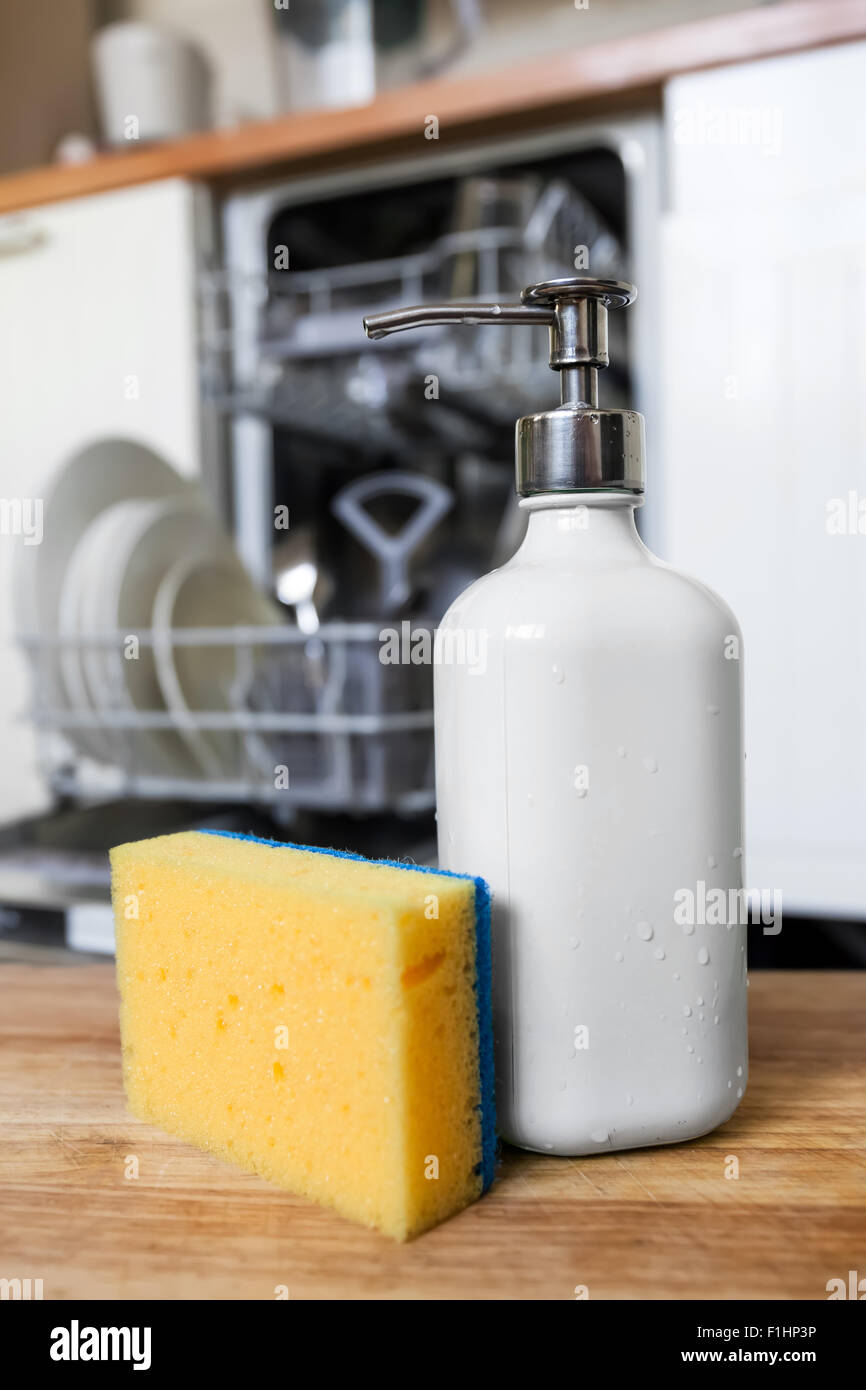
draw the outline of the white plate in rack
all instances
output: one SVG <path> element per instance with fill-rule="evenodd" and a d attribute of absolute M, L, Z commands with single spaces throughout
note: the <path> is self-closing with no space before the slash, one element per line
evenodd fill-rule
<path fill-rule="evenodd" d="M 60 632 L 60 606 L 65 587 L 68 567 L 82 537 L 96 517 L 116 503 L 124 499 L 178 496 L 194 491 L 197 485 L 184 480 L 165 460 L 146 447 L 128 439 L 103 439 L 77 452 L 54 473 L 42 498 L 42 540 L 39 545 L 19 547 L 15 578 L 15 600 L 18 632 L 50 638 Z M 66 700 L 59 647 L 47 647 L 32 654 L 42 704 L 62 709 Z"/>
<path fill-rule="evenodd" d="M 61 635 L 70 640 L 59 648 L 58 658 L 64 704 L 68 712 L 97 714 L 101 706 L 92 696 L 88 670 L 94 670 L 93 686 L 98 689 L 102 680 L 101 651 L 87 644 L 87 609 L 101 585 L 105 569 L 104 552 L 113 545 L 112 532 L 117 528 L 122 529 L 132 503 L 128 501 L 118 503 L 99 514 L 84 531 L 67 566 L 58 610 L 58 627 Z M 65 731 L 69 740 L 77 750 L 99 762 L 112 762 L 117 736 L 103 729 L 70 729 Z"/>
<path fill-rule="evenodd" d="M 184 646 L 171 640 L 175 631 L 192 628 L 277 626 L 283 621 L 280 610 L 256 589 L 235 554 L 224 545 L 204 547 L 178 560 L 162 580 L 154 602 L 153 619 L 156 668 L 164 699 L 193 755 L 208 776 L 228 779 L 243 776 L 246 741 L 232 731 L 203 730 L 196 725 L 196 715 L 201 712 L 228 713 L 243 707 L 245 695 L 265 650 L 252 642 L 227 645 Z"/>
<path fill-rule="evenodd" d="M 153 648 L 144 641 L 134 642 L 137 635 L 152 628 L 155 599 L 164 577 L 182 556 L 206 549 L 229 556 L 235 552 L 217 520 L 201 502 L 184 497 L 122 503 L 105 522 L 100 546 L 94 557 L 101 573 L 85 586 L 79 621 L 82 635 L 115 632 L 120 636 L 113 646 L 84 648 L 83 667 L 92 704 L 101 712 L 122 711 L 127 714 L 168 712 L 158 674 Z M 134 775 L 186 778 L 199 776 L 202 769 L 187 740 L 173 729 L 133 728 L 106 734 L 116 755 L 112 758 Z"/>

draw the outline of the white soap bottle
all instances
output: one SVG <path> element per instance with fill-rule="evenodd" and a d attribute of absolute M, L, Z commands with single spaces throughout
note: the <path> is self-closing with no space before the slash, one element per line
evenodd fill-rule
<path fill-rule="evenodd" d="M 639 413 L 598 408 L 596 371 L 607 364 L 607 308 L 632 302 L 632 286 L 582 277 L 545 283 L 524 292 L 522 306 L 452 305 L 380 315 L 367 323 L 371 337 L 420 324 L 446 322 L 547 322 L 551 330 L 551 365 L 562 373 L 561 407 L 522 419 L 517 424 L 517 486 L 529 515 L 525 540 L 507 565 L 476 582 L 451 606 L 441 625 L 435 672 L 437 800 L 440 866 L 485 877 L 493 891 L 494 1020 L 499 1127 L 509 1142 L 541 1152 L 576 1155 L 684 1140 L 705 1133 L 730 1117 L 745 1089 L 747 1070 L 746 946 L 742 844 L 742 639 L 734 616 L 712 590 L 655 559 L 641 541 L 633 518 L 644 488 L 644 426 Z"/>

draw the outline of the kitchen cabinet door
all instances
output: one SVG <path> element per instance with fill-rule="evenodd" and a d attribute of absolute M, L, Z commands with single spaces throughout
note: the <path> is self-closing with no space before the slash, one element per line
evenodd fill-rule
<path fill-rule="evenodd" d="M 743 628 L 746 694 L 746 874 L 753 888 L 781 890 L 784 911 L 821 916 L 866 916 L 866 408 L 866 150 L 857 103 L 866 75 L 866 44 L 677 80 L 667 95 L 667 129 L 672 205 L 663 228 L 663 450 L 651 483 L 658 493 L 655 534 L 662 557 L 704 579 L 730 603 Z"/>
<path fill-rule="evenodd" d="M 201 432 L 196 343 L 196 272 L 209 235 L 209 216 L 205 191 L 182 181 L 168 181 L 0 217 L 0 500 L 40 499 L 51 473 L 79 448 L 103 438 L 125 437 L 150 446 L 181 472 L 191 475 L 201 469 Z M 13 568 L 24 538 L 7 525 L 0 542 L 0 822 L 44 806 L 48 796 L 39 771 L 36 735 L 22 716 L 29 699 L 29 668 L 14 642 Z"/>

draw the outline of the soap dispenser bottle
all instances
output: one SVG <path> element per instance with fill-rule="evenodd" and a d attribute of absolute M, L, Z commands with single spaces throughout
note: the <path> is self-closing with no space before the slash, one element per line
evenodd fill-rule
<path fill-rule="evenodd" d="M 638 537 L 634 518 L 644 490 L 644 421 L 636 411 L 599 408 L 596 375 L 607 363 L 607 310 L 631 303 L 636 291 L 628 284 L 584 277 L 540 283 L 524 291 L 521 305 L 452 304 L 393 311 L 364 321 L 370 337 L 413 326 L 445 323 L 550 325 L 550 365 L 560 373 L 562 405 L 516 423 L 517 487 L 529 519 L 524 541 L 508 564 L 472 584 L 452 605 L 441 623 L 435 653 L 435 729 L 439 854 L 442 868 L 482 875 L 493 890 L 494 1022 L 499 1123 L 504 1138 L 521 1147 L 554 1154 L 579 1155 L 685 1140 L 703 1134 L 728 1119 L 744 1092 L 747 1068 L 746 944 L 742 844 L 742 637 L 731 611 L 708 587 L 656 560 Z"/>

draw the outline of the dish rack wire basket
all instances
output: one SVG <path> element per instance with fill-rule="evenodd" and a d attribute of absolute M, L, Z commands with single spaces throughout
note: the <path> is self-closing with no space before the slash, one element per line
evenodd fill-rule
<path fill-rule="evenodd" d="M 413 434 L 399 419 L 407 386 L 433 374 L 448 386 L 442 393 L 455 409 L 478 422 L 480 444 L 485 420 L 489 427 L 511 426 L 514 417 L 556 398 L 556 383 L 547 366 L 546 329 L 438 327 L 415 331 L 409 340 L 368 343 L 362 330 L 362 316 L 400 305 L 458 298 L 483 301 L 518 297 L 524 285 L 575 273 L 576 241 L 588 242 L 593 274 L 622 274 L 621 248 L 587 202 L 567 183 L 555 179 L 543 189 L 523 226 L 494 226 L 447 233 L 423 251 L 398 257 L 312 270 L 273 270 L 266 274 L 238 273 L 218 267 L 202 272 L 199 285 L 202 390 L 206 398 L 224 412 L 252 414 L 363 450 L 412 448 Z"/>
<path fill-rule="evenodd" d="M 380 662 L 380 626 L 374 622 L 324 623 L 312 638 L 293 626 L 172 629 L 169 638 L 174 652 L 231 653 L 234 674 L 210 709 L 169 708 L 158 698 L 151 709 L 133 707 L 121 687 L 105 686 L 87 707 L 65 697 L 57 676 L 58 649 L 71 645 L 82 658 L 96 650 L 122 651 L 130 635 L 119 632 L 82 636 L 20 636 L 34 670 L 32 710 L 43 773 L 56 793 L 83 801 L 119 796 L 234 802 L 267 806 L 276 819 L 290 819 L 296 808 L 411 814 L 433 807 L 432 686 L 429 667 L 387 665 Z M 148 659 L 159 633 L 138 631 L 139 659 Z"/>
<path fill-rule="evenodd" d="M 379 623 L 328 621 L 311 636 L 292 626 L 172 629 L 169 638 L 174 655 L 197 653 L 204 663 L 228 653 L 231 678 L 222 683 L 209 709 L 167 699 L 155 672 L 152 701 L 133 703 L 122 679 L 76 682 L 78 695 L 61 676 L 60 650 L 71 647 L 84 670 L 98 651 L 121 652 L 127 633 L 21 636 L 34 671 L 32 711 L 43 770 L 55 793 L 84 801 L 113 795 L 259 804 L 287 819 L 299 808 L 411 814 L 434 806 L 432 682 L 429 666 L 381 663 Z M 465 449 L 500 441 L 517 414 L 536 409 L 557 390 L 538 331 L 433 328 L 413 335 L 411 341 L 367 343 L 360 321 L 365 313 L 423 300 L 515 298 L 526 284 L 574 272 L 574 242 L 591 243 L 592 273 L 619 275 L 619 248 L 587 203 L 568 184 L 555 180 L 542 188 L 524 223 L 449 232 L 424 251 L 400 257 L 314 270 L 242 274 L 215 265 L 201 276 L 199 298 L 202 391 L 205 398 L 227 413 L 249 413 L 348 446 L 355 454 L 417 451 L 419 412 L 405 407 L 421 376 L 442 376 L 448 405 L 422 415 L 436 442 Z M 142 660 L 155 666 L 154 647 L 166 634 L 136 632 Z"/>

